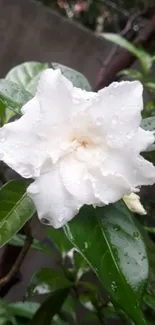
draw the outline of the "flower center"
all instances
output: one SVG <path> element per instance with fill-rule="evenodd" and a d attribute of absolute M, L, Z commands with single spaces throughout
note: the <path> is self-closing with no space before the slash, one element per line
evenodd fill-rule
<path fill-rule="evenodd" d="M 93 141 L 88 137 L 86 136 L 74 136 L 73 138 L 72 136 L 72 141 L 76 141 L 77 143 L 77 149 L 78 147 L 82 147 L 86 148 L 90 147 L 94 145 Z"/>

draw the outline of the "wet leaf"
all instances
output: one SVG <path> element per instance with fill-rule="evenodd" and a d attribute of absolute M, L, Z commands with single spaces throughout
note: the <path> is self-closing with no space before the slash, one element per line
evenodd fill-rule
<path fill-rule="evenodd" d="M 142 236 L 134 222 L 133 216 L 122 201 L 116 204 L 110 205 L 96 210 L 86 207 L 81 210 L 77 218 L 75 218 L 64 227 L 65 234 L 70 240 L 72 244 L 76 247 L 92 268 L 110 295 L 113 302 L 128 314 L 137 325 L 147 325 L 142 314 L 140 305 L 142 300 L 143 293 L 145 288 L 148 276 L 148 264 L 146 251 Z"/>

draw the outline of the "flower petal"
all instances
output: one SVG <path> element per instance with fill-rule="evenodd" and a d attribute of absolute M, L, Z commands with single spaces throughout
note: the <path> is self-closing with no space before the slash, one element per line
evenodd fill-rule
<path fill-rule="evenodd" d="M 7 124 L 0 128 L 0 158 L 9 166 L 17 172 L 22 176 L 26 178 L 37 177 L 40 173 L 43 163 L 45 168 L 46 162 L 50 160 L 47 154 L 45 145 L 42 139 L 38 135 L 36 129 L 38 124 L 39 114 L 39 105 L 35 97 L 27 105 L 27 107 L 32 106 L 32 114 L 30 114 L 30 111 L 24 115 L 18 120 Z"/>
<path fill-rule="evenodd" d="M 155 181 L 155 168 L 152 163 L 151 163 L 146 160 L 141 156 L 136 153 L 134 147 L 130 148 L 130 147 L 123 150 L 112 151 L 107 158 L 103 161 L 101 169 L 102 169 L 103 174 L 104 172 L 109 173 L 115 173 L 121 175 L 126 182 L 131 186 L 133 192 L 137 186 L 146 185 L 152 185 Z"/>
<path fill-rule="evenodd" d="M 137 131 L 140 124 L 141 118 L 141 110 L 143 109 L 142 90 L 143 89 L 141 83 L 137 81 L 130 82 L 128 81 L 123 81 L 119 83 L 113 82 L 109 87 L 105 88 L 98 92 L 98 98 L 92 99 L 92 106 L 90 109 L 90 113 L 99 130 L 99 127 L 103 134 L 108 140 L 108 144 L 112 147 L 121 147 L 125 145 L 134 135 Z"/>
<path fill-rule="evenodd" d="M 55 228 L 61 227 L 67 222 L 73 218 L 78 212 L 81 205 L 79 201 L 74 198 L 71 194 L 67 192 L 61 179 L 59 170 L 59 166 L 55 167 L 50 172 L 42 175 L 38 178 L 28 187 L 27 192 L 33 201 L 36 207 L 38 214 L 40 220 L 44 223 L 50 224 Z"/>
<path fill-rule="evenodd" d="M 46 117 L 52 124 L 59 124 L 59 125 L 63 122 L 68 120 L 72 106 L 72 98 L 71 94 L 73 90 L 73 86 L 71 82 L 60 73 L 62 72 L 58 69 L 55 70 L 51 69 L 46 69 L 46 70 L 42 72 L 37 90 L 36 96 L 38 99 L 40 106 L 41 112 L 46 122 Z"/>
<path fill-rule="evenodd" d="M 91 175 L 91 179 L 92 185 L 96 198 L 101 202 L 106 205 L 110 203 L 113 203 L 121 199 L 123 195 L 127 195 L 131 193 L 131 189 L 130 184 L 126 182 L 126 181 L 121 175 L 114 173 L 104 173 L 102 172 L 98 169 L 93 169 Z M 98 204 L 95 205 L 98 206 Z"/>
<path fill-rule="evenodd" d="M 133 178 L 133 186 L 135 187 L 143 185 L 150 185 L 154 184 L 155 180 L 155 168 L 152 163 L 143 158 L 144 157 L 138 156 L 140 157 L 133 157 L 130 167 L 129 177 Z"/>
<path fill-rule="evenodd" d="M 150 145 L 154 143 L 155 138 L 153 132 L 143 130 L 143 129 L 139 127 L 138 131 L 135 135 L 134 137 L 131 141 L 131 146 L 135 151 L 139 153 L 145 151 Z"/>
<path fill-rule="evenodd" d="M 67 191 L 77 199 L 83 204 L 93 204 L 97 201 L 94 195 L 93 190 L 89 176 L 86 166 L 86 164 L 75 159 L 73 155 L 69 155 L 61 161 L 60 166 L 60 171 L 63 183 Z"/>

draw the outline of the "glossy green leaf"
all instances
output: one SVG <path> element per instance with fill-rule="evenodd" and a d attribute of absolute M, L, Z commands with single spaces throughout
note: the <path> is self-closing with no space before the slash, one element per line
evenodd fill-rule
<path fill-rule="evenodd" d="M 45 230 L 48 237 L 61 253 L 67 253 L 73 246 L 65 235 L 62 229 L 55 229 L 52 227 L 46 227 L 46 229 Z"/>
<path fill-rule="evenodd" d="M 30 324 L 33 325 L 41 325 L 45 324 L 47 325 L 51 325 L 51 321 L 54 315 L 56 315 L 61 309 L 63 304 L 69 293 L 69 289 L 63 288 L 65 289 L 60 289 L 56 291 L 53 292 L 44 302 L 40 307 L 34 316 Z"/>
<path fill-rule="evenodd" d="M 40 241 L 36 239 L 33 239 L 33 244 L 31 246 L 32 249 L 38 250 L 42 252 L 53 256 L 53 254 L 51 250 L 47 245 Z M 26 239 L 25 235 L 19 234 L 14 235 L 11 239 L 10 238 L 9 244 L 15 246 L 22 247 L 24 245 L 25 237 Z"/>
<path fill-rule="evenodd" d="M 81 254 L 79 252 L 75 251 L 74 254 L 74 263 L 76 268 L 78 272 L 77 275 L 79 279 L 82 275 L 90 270 L 90 268 L 88 264 Z"/>
<path fill-rule="evenodd" d="M 151 131 L 155 131 L 155 116 L 151 117 L 149 117 L 142 120 L 141 125 L 141 127 L 145 130 Z M 155 144 L 152 144 L 152 145 L 148 147 L 145 151 L 148 152 L 155 150 Z"/>
<path fill-rule="evenodd" d="M 43 294 L 47 294 L 52 292 L 58 289 L 71 287 L 73 284 L 59 271 L 54 269 L 48 268 L 44 268 L 42 269 L 41 269 L 34 274 L 28 287 L 28 295 L 30 296 Z"/>
<path fill-rule="evenodd" d="M 87 79 L 82 74 L 75 70 L 65 66 L 58 63 L 52 63 L 51 66 L 55 69 L 60 69 L 63 75 L 73 83 L 74 87 L 80 88 L 87 91 L 91 91 L 91 87 Z"/>
<path fill-rule="evenodd" d="M 32 98 L 32 95 L 23 88 L 17 84 L 5 79 L 0 79 L 0 103 L 2 103 L 5 108 L 6 112 L 5 113 L 5 122 L 10 121 L 8 120 L 16 114 L 21 115 L 21 108 L 26 102 Z"/>
<path fill-rule="evenodd" d="M 146 325 L 146 323 L 141 312 L 141 308 L 140 304 L 148 276 L 148 264 L 145 246 L 141 235 L 135 223 L 132 215 L 123 202 L 118 202 L 118 203 L 101 208 L 95 209 L 86 207 L 81 210 L 77 218 L 75 218 L 64 227 L 66 235 L 87 261 L 90 265 L 117 306 L 126 312 L 137 325 Z"/>
<path fill-rule="evenodd" d="M 47 68 L 60 69 L 63 75 L 71 81 L 75 87 L 78 87 L 85 90 L 90 91 L 91 87 L 89 83 L 85 77 L 80 73 L 77 71 L 65 66 L 58 63 L 52 63 L 30 62 L 26 62 L 24 63 L 19 65 L 15 67 L 6 75 L 6 79 L 13 82 L 19 84 L 17 85 L 21 86 L 32 94 L 34 95 L 36 91 L 40 76 L 40 73 Z"/>
<path fill-rule="evenodd" d="M 31 319 L 36 312 L 39 308 L 40 307 L 40 303 L 33 302 L 29 302 L 25 301 L 26 302 L 19 302 L 11 303 L 9 304 L 9 308 L 14 315 L 20 317 Z"/>
<path fill-rule="evenodd" d="M 33 62 L 26 62 L 17 66 L 10 70 L 8 74 L 6 75 L 6 79 L 16 83 L 21 86 L 28 91 L 33 94 L 35 94 L 37 85 L 39 80 L 40 74 L 41 72 L 47 68 L 48 68 L 48 63 L 35 62 L 31 61 Z"/>
<path fill-rule="evenodd" d="M 10 240 L 11 237 L 19 231 L 28 220 L 32 217 L 35 212 L 35 208 L 31 200 L 27 195 L 26 193 L 26 189 L 27 187 L 25 182 L 23 181 L 10 181 L 2 187 L 0 189 L 0 247 L 1 247 Z"/>
<path fill-rule="evenodd" d="M 142 231 L 145 242 L 147 248 L 149 263 L 149 275 L 147 289 L 151 294 L 155 296 L 155 244 L 151 239 L 146 230 L 148 230 L 148 227 L 143 227 L 145 228 L 140 231 Z M 154 229 L 153 227 L 152 230 Z M 151 229 L 150 227 L 149 229 Z"/>
<path fill-rule="evenodd" d="M 145 73 L 148 73 L 150 70 L 152 66 L 152 60 L 151 55 L 142 49 L 134 45 L 121 36 L 117 34 L 109 33 L 105 33 L 101 35 L 105 38 L 105 39 L 114 43 L 122 47 L 138 58 L 140 62 Z"/>

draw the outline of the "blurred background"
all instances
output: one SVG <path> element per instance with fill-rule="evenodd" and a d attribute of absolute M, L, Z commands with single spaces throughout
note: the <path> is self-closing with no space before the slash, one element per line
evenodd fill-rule
<path fill-rule="evenodd" d="M 84 0 L 69 1 L 65 0 L 0 0 L 0 77 L 3 78 L 12 67 L 26 61 L 57 62 L 77 70 L 85 75 L 88 79 L 94 90 L 98 90 L 115 80 L 122 78 L 138 79 L 141 80 L 145 87 L 145 102 L 147 106 L 146 117 L 154 114 L 155 106 L 154 101 L 155 77 L 154 60 L 153 58 L 148 76 L 144 76 L 142 72 L 140 56 L 144 58 L 144 53 L 142 47 L 152 58 L 155 54 L 155 0 Z M 28 253 L 21 270 L 11 282 L 0 291 L 0 296 L 5 297 L 10 301 L 22 300 L 25 296 L 26 287 L 33 273 L 41 267 L 51 266 L 55 268 L 55 262 L 43 253 L 32 250 Z M 19 247 L 8 245 L 1 250 L 0 275 L 4 276 L 12 266 L 20 251 Z M 116 33 L 121 36 L 139 46 L 140 52 L 136 55 L 133 50 L 128 51 L 127 46 L 119 47 L 120 43 L 114 45 L 102 36 L 107 32 Z M 33 222 L 32 229 L 34 238 L 39 239 L 43 242 L 48 242 L 48 245 L 52 245 L 45 236 L 44 227 L 40 224 L 36 218 Z M 154 213 L 155 209 L 154 196 L 154 189 L 151 189 L 149 201 L 146 200 L 147 196 L 147 191 L 142 191 L 142 196 L 148 204 L 148 208 L 150 212 L 150 223 L 154 224 Z M 85 311 L 77 306 L 78 314 L 78 324 L 83 324 L 81 316 Z M 107 325 L 125 324 L 120 321 L 107 320 Z M 6 176 L 7 180 L 12 179 L 12 171 L 6 171 Z M 144 60 L 144 66 L 148 63 L 146 56 Z M 96 281 L 91 273 L 90 280 Z M 121 76 L 119 72 L 125 70 Z M 91 324 L 99 324 L 92 321 Z M 13 178 L 18 176 L 13 174 Z M 86 324 L 90 324 L 89 320 Z"/>

